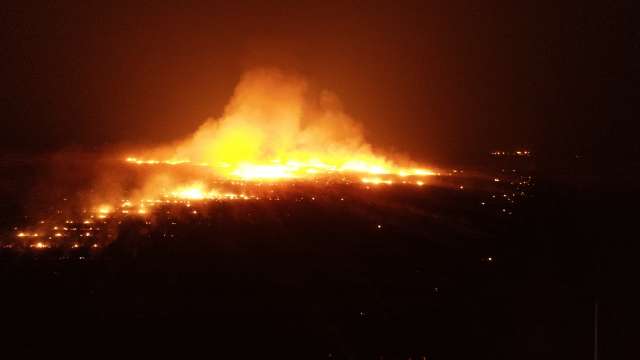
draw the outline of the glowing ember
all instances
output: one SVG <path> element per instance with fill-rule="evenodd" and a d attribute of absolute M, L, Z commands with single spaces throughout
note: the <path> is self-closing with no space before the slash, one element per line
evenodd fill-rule
<path fill-rule="evenodd" d="M 179 199 L 197 200 L 217 198 L 218 196 L 217 192 L 213 191 L 205 191 L 203 183 L 197 183 L 192 185 L 180 187 L 174 191 L 169 194 L 171 198 L 172 197 Z"/>
<path fill-rule="evenodd" d="M 112 206 L 106 204 L 102 204 L 104 205 L 101 205 L 96 209 L 97 215 L 99 219 L 103 219 L 107 218 L 109 214 L 111 214 L 114 210 Z"/>
<path fill-rule="evenodd" d="M 376 185 L 381 184 L 385 184 L 389 185 L 393 184 L 393 181 L 391 180 L 379 178 L 375 177 L 376 178 L 362 178 L 362 182 L 366 184 L 372 184 Z"/>

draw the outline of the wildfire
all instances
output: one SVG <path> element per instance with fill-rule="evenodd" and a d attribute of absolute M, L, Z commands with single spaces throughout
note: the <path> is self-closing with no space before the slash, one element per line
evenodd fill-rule
<path fill-rule="evenodd" d="M 399 166 L 385 157 L 375 153 L 365 140 L 360 126 L 344 112 L 336 96 L 324 90 L 316 98 L 309 93 L 307 85 L 302 79 L 286 75 L 279 71 L 259 69 L 247 73 L 238 85 L 222 117 L 216 120 L 207 120 L 193 135 L 176 146 L 150 151 L 146 156 L 127 156 L 126 162 L 137 165 L 186 165 L 204 167 L 223 178 L 232 180 L 257 181 L 303 180 L 333 175 L 402 176 L 432 176 L 436 173 L 429 169 Z M 186 197 L 206 198 L 209 194 L 199 193 L 187 194 L 183 192 Z"/>
<path fill-rule="evenodd" d="M 97 241 L 108 234 L 104 229 L 111 224 L 119 224 L 128 217 L 140 217 L 151 225 L 152 214 L 166 206 L 183 205 L 188 207 L 204 201 L 280 200 L 280 195 L 272 189 L 293 188 L 293 183 L 310 181 L 319 186 L 336 181 L 351 184 L 363 184 L 367 189 L 372 185 L 390 185 L 425 186 L 428 177 L 441 174 L 410 161 L 396 161 L 375 151 L 365 139 L 360 125 L 344 112 L 336 96 L 326 91 L 316 94 L 311 94 L 304 80 L 277 71 L 260 69 L 244 74 L 221 118 L 207 120 L 191 136 L 175 145 L 143 151 L 138 154 L 124 157 L 126 164 L 151 168 L 134 187 L 111 192 L 98 189 L 95 200 L 82 199 L 82 214 L 71 219 L 59 216 L 51 222 L 69 226 L 49 226 L 44 231 L 41 225 L 37 230 L 16 232 L 16 236 L 26 243 L 47 239 L 66 243 L 72 248 L 87 246 L 87 238 Z M 50 248 L 50 243 L 36 242 L 28 245 L 37 249 Z M 200 214 L 197 209 L 189 210 L 192 215 Z"/>

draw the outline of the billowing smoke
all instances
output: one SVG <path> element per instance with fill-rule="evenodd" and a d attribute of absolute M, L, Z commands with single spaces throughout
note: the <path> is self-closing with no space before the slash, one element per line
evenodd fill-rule
<path fill-rule="evenodd" d="M 361 127 L 344 112 L 337 96 L 329 91 L 312 91 L 303 78 L 274 69 L 259 68 L 246 72 L 237 86 L 221 118 L 208 120 L 189 138 L 173 148 L 160 151 L 161 155 L 179 161 L 185 161 L 212 166 L 236 166 L 240 164 L 269 164 L 275 162 L 317 162 L 341 168 L 361 163 L 370 166 L 386 166 L 387 162 L 384 158 L 374 155 L 370 146 L 364 139 Z"/>

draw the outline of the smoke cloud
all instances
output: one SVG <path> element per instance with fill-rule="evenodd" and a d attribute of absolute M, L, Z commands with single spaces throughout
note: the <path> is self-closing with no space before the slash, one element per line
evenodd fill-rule
<path fill-rule="evenodd" d="M 326 90 L 313 92 L 305 80 L 298 76 L 285 73 L 276 69 L 259 68 L 246 72 L 237 86 L 221 118 L 208 120 L 189 138 L 170 149 L 166 148 L 159 152 L 178 161 L 186 161 L 211 165 L 251 163 L 260 164 L 278 161 L 296 161 L 301 162 L 318 161 L 340 167 L 357 161 L 383 166 L 388 162 L 382 157 L 374 155 L 371 146 L 365 141 L 361 126 L 345 113 L 337 96 Z"/>

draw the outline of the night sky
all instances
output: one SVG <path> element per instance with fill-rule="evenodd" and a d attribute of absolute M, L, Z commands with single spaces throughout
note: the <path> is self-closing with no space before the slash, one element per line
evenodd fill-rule
<path fill-rule="evenodd" d="M 404 3 L 345 2 L 340 4 L 261 1 L 239 5 L 156 1 L 143 5 L 58 1 L 14 2 L 0 10 L 1 78 L 0 148 L 6 153 L 49 151 L 71 147 L 92 149 L 117 144 L 149 145 L 178 139 L 192 133 L 205 118 L 219 115 L 243 71 L 254 66 L 273 66 L 305 75 L 315 87 L 333 90 L 342 98 L 346 111 L 365 125 L 367 138 L 376 146 L 431 161 L 464 159 L 495 150 L 526 146 L 537 152 L 566 155 L 602 153 L 612 149 L 638 153 L 635 129 L 638 75 L 637 53 L 640 34 L 633 26 L 631 6 L 619 1 L 598 6 L 531 2 L 428 2 Z"/>

